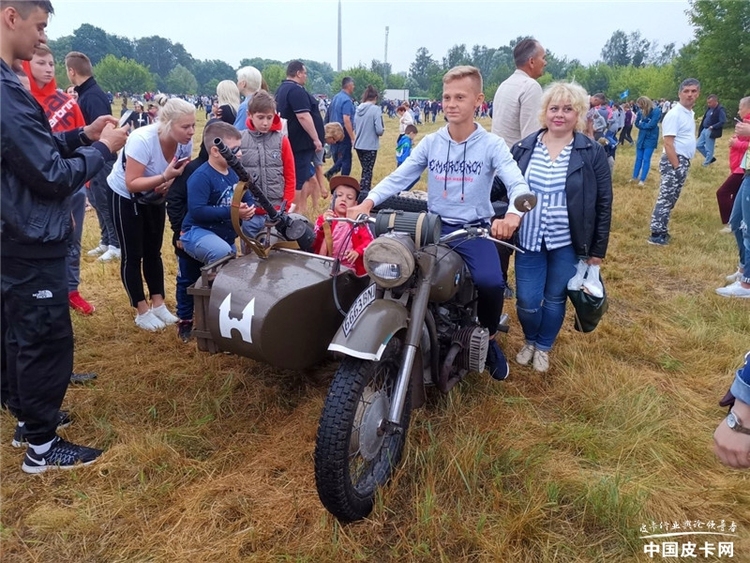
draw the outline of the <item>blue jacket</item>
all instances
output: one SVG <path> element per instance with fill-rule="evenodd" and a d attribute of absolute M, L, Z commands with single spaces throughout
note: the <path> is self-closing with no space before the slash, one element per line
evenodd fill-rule
<path fill-rule="evenodd" d="M 573 246 L 577 256 L 605 258 L 610 231 L 612 207 L 612 184 L 609 166 L 605 152 L 601 145 L 583 134 L 576 131 L 573 142 L 573 149 L 570 156 L 565 187 L 570 231 Z M 511 148 L 511 152 L 522 173 L 526 173 L 540 130 L 526 137 Z"/>
<path fill-rule="evenodd" d="M 231 222 L 231 207 L 235 186 L 239 179 L 236 173 L 230 168 L 225 176 L 216 170 L 206 161 L 194 171 L 187 182 L 188 194 L 188 211 L 182 223 L 182 230 L 187 231 L 194 226 L 208 229 L 231 245 L 237 237 Z M 244 193 L 242 202 L 253 204 L 249 191 Z"/>
<path fill-rule="evenodd" d="M 659 124 L 662 114 L 662 112 L 659 106 L 655 106 L 648 117 L 644 117 L 642 112 L 638 110 L 636 119 L 634 124 L 639 130 L 638 138 L 636 144 L 636 149 L 655 149 L 658 143 L 659 137 Z"/>
<path fill-rule="evenodd" d="M 730 390 L 735 397 L 745 403 L 750 405 L 750 357 L 746 361 L 745 366 L 737 371 L 735 379 Z"/>

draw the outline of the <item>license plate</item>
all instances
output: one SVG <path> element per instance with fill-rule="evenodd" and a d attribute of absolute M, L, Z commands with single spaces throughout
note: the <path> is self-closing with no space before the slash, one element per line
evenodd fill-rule
<path fill-rule="evenodd" d="M 372 284 L 361 293 L 357 298 L 347 314 L 343 323 L 343 331 L 345 336 L 348 337 L 355 323 L 365 310 L 375 299 L 376 288 L 375 284 Z"/>

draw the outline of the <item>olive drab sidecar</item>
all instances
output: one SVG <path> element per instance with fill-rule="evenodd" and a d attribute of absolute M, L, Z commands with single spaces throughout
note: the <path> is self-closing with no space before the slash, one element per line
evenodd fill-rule
<path fill-rule="evenodd" d="M 236 258 L 228 257 L 204 268 L 201 277 L 189 291 L 195 298 L 194 334 L 200 350 L 212 352 L 229 352 L 263 362 L 281 369 L 305 369 L 324 359 L 331 341 L 344 319 L 336 303 L 345 313 L 370 281 L 368 277 L 359 278 L 350 269 L 332 276 L 334 259 L 293 249 L 279 248 L 271 251 L 265 260 L 251 254 Z"/>
<path fill-rule="evenodd" d="M 369 277 L 359 278 L 350 270 L 334 271 L 338 263 L 334 259 L 312 253 L 314 235 L 306 218 L 275 208 L 220 138 L 215 138 L 214 144 L 231 168 L 237 173 L 240 183 L 234 193 L 231 211 L 231 220 L 237 234 L 251 251 L 240 257 L 228 256 L 204 267 L 198 281 L 187 291 L 195 297 L 193 334 L 201 351 L 229 352 L 263 362 L 277 368 L 298 370 L 312 366 L 327 356 L 329 344 L 355 299 L 369 283 Z M 265 211 L 267 231 L 262 240 L 249 238 L 242 232 L 238 210 L 246 188 L 252 193 L 257 205 Z"/>

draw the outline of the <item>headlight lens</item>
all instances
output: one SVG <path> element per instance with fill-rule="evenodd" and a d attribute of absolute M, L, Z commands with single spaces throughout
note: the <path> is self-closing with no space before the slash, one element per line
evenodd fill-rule
<path fill-rule="evenodd" d="M 366 271 L 375 282 L 382 287 L 387 288 L 397 287 L 404 284 L 414 272 L 415 265 L 414 256 L 414 244 L 409 236 L 398 233 L 390 233 L 377 238 L 365 249 L 364 262 Z"/>

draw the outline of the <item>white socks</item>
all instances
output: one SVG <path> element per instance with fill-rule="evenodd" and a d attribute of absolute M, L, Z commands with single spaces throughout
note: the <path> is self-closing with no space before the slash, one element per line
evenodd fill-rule
<path fill-rule="evenodd" d="M 150 311 L 161 321 L 166 325 L 169 325 L 177 323 L 179 319 L 175 316 L 167 309 L 166 305 L 162 304 L 161 306 L 154 308 L 153 306 Z"/>
<path fill-rule="evenodd" d="M 56 440 L 54 439 L 42 445 L 37 445 L 29 444 L 29 446 L 36 454 L 41 455 L 46 453 L 50 450 L 52 443 Z"/>

